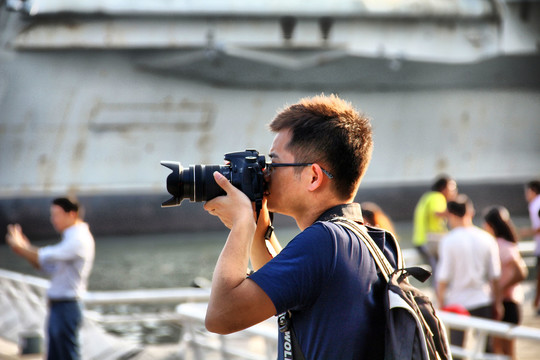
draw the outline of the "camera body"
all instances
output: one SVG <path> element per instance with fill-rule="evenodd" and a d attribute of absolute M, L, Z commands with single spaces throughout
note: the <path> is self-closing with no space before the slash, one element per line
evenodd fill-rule
<path fill-rule="evenodd" d="M 249 150 L 225 154 L 224 158 L 227 164 L 223 165 L 192 165 L 184 169 L 179 162 L 161 161 L 162 165 L 172 170 L 171 174 L 168 175 L 166 183 L 168 192 L 174 197 L 162 203 L 162 207 L 179 206 L 184 199 L 188 198 L 193 202 L 198 202 L 207 201 L 221 195 L 225 195 L 225 191 L 215 182 L 213 174 L 216 170 L 228 179 L 231 183 L 245 194 L 259 206 L 262 202 L 266 184 L 264 178 L 264 170 L 266 166 L 265 155 L 260 155 L 257 150 Z"/>

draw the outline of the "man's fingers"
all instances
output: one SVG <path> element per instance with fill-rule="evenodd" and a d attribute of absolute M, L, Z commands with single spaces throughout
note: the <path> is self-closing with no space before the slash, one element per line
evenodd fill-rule
<path fill-rule="evenodd" d="M 15 224 L 9 224 L 8 227 L 8 231 L 13 232 L 22 232 L 22 230 L 21 226 L 17 223 Z"/>
<path fill-rule="evenodd" d="M 7 243 L 10 245 L 12 245 L 16 243 L 16 225 L 10 224 L 7 226 L 7 230 L 8 230 L 5 238 Z"/>
<path fill-rule="evenodd" d="M 217 171 L 216 170 L 213 174 L 215 180 L 218 185 L 227 193 L 229 193 L 229 191 L 233 185 L 229 182 L 227 178 Z"/>
<path fill-rule="evenodd" d="M 18 232 L 17 229 L 17 225 L 15 224 L 12 224 L 8 225 L 8 235 L 13 236 Z"/>

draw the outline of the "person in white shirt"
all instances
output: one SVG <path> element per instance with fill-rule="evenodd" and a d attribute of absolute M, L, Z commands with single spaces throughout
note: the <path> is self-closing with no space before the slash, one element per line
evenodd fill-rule
<path fill-rule="evenodd" d="M 81 298 L 86 290 L 89 276 L 92 268 L 95 252 L 95 243 L 88 225 L 79 217 L 79 204 L 67 198 L 58 198 L 53 200 L 50 209 L 50 220 L 56 231 L 62 234 L 62 240 L 57 244 L 40 248 L 33 246 L 24 234 L 19 224 L 8 225 L 6 240 L 14 252 L 25 259 L 36 268 L 41 270 L 50 276 L 50 286 L 47 292 L 49 307 L 49 316 L 47 328 L 48 341 L 47 352 L 47 360 L 70 359 L 80 359 L 80 350 L 78 338 L 79 329 L 82 323 L 82 307 Z"/>
<path fill-rule="evenodd" d="M 501 274 L 501 267 L 497 243 L 493 236 L 473 224 L 474 208 L 469 198 L 462 194 L 453 201 L 447 203 L 448 221 L 452 230 L 442 238 L 439 248 L 440 259 L 436 273 L 437 279 L 437 296 L 440 308 L 459 306 L 465 308 L 471 315 L 491 319 L 501 319 L 503 311 L 502 300 L 499 289 L 499 278 Z M 450 344 L 464 346 L 464 332 L 457 330 L 450 330 Z M 487 350 L 491 353 L 491 345 Z"/>
<path fill-rule="evenodd" d="M 520 229 L 520 233 L 521 237 L 532 237 L 535 244 L 535 255 L 537 259 L 537 264 L 536 268 L 537 274 L 537 279 L 536 294 L 533 305 L 540 316 L 540 180 L 530 180 L 525 186 L 525 198 L 528 203 L 528 208 L 531 226 L 528 228 Z"/>

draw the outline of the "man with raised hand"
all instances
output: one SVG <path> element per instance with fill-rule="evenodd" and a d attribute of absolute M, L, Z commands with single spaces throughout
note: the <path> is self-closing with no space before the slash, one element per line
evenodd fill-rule
<path fill-rule="evenodd" d="M 32 245 L 18 224 L 8 225 L 7 242 L 12 248 L 14 252 L 25 259 L 36 268 L 41 270 L 50 276 L 51 283 L 47 293 L 49 306 L 47 360 L 64 360 L 81 359 L 78 335 L 82 320 L 82 306 L 81 299 L 87 287 L 88 278 L 92 268 L 95 251 L 95 243 L 88 226 L 80 217 L 79 204 L 67 198 L 58 198 L 53 200 L 50 209 L 50 220 L 56 231 L 62 234 L 62 238 L 60 242 L 54 245 L 38 248 Z"/>

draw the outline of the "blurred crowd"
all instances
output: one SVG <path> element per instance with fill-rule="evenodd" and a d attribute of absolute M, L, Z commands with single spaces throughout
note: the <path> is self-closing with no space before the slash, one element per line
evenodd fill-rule
<path fill-rule="evenodd" d="M 421 196 L 414 210 L 412 242 L 426 264 L 430 266 L 433 273 L 432 284 L 435 290 L 439 307 L 447 311 L 517 324 L 521 323 L 524 294 L 521 284 L 529 275 L 528 269 L 519 251 L 518 244 L 520 240 L 532 239 L 535 243 L 535 254 L 537 261 L 534 277 L 536 283 L 536 294 L 532 305 L 540 315 L 540 180 L 530 180 L 524 187 L 524 196 L 527 201 L 530 220 L 530 227 L 517 229 L 507 208 L 499 204 L 487 207 L 479 213 L 482 223 L 481 227 L 474 225 L 473 220 L 477 214 L 473 203 L 467 195 L 459 193 L 456 181 L 447 175 L 441 175 L 433 183 L 430 189 Z M 369 225 L 382 228 L 396 234 L 392 221 L 378 205 L 370 202 L 363 202 L 362 206 L 364 221 Z M 486 350 L 491 353 L 504 354 L 516 360 L 514 340 L 500 338 L 489 339 Z M 453 345 L 464 346 L 464 332 L 453 329 L 450 334 L 450 341 Z"/>

